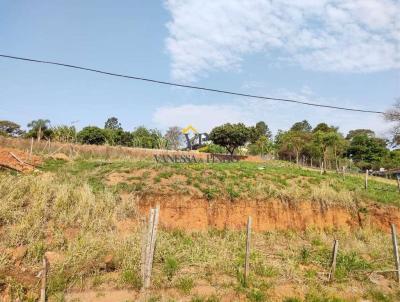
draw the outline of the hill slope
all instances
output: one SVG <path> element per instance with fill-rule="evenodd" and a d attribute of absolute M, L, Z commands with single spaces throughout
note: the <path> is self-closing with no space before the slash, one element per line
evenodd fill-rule
<path fill-rule="evenodd" d="M 305 170 L 283 162 L 214 164 L 158 164 L 151 161 L 108 160 L 79 158 L 72 161 L 47 160 L 38 173 L 25 175 L 6 172 L 0 173 L 0 291 L 4 297 L 19 296 L 24 300 L 35 299 L 39 291 L 36 275 L 40 269 L 42 257 L 46 255 L 50 262 L 48 290 L 51 302 L 72 299 L 100 301 L 134 301 L 143 297 L 139 290 L 141 283 L 139 276 L 144 219 L 149 207 L 157 203 L 161 205 L 160 229 L 154 263 L 152 289 L 148 297 L 154 301 L 245 301 L 352 301 L 363 298 L 373 301 L 396 301 L 400 296 L 391 274 L 370 273 L 393 268 L 390 237 L 387 232 L 389 222 L 399 222 L 398 208 L 399 196 L 395 185 L 385 180 L 371 179 L 368 191 L 363 190 L 363 177 L 334 174 L 320 175 L 318 171 Z M 248 215 L 252 215 L 255 221 L 252 245 L 250 282 L 243 284 L 243 268 L 245 241 L 244 224 Z M 339 239 L 340 245 L 336 283 L 326 283 L 333 238 Z"/>

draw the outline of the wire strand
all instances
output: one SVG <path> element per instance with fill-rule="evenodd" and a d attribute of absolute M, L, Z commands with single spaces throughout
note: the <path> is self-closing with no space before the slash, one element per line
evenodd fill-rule
<path fill-rule="evenodd" d="M 0 57 L 9 59 L 25 61 L 37 63 L 53 65 L 70 68 L 87 71 L 93 72 L 110 76 L 120 77 L 148 82 L 153 83 L 172 86 L 192 89 L 212 92 L 232 95 L 266 100 L 285 102 L 316 107 L 319 107 L 332 109 L 348 111 L 364 113 L 381 114 L 385 114 L 385 112 L 379 111 L 370 110 L 336 106 L 314 103 L 291 99 L 270 97 L 248 94 L 237 92 L 218 89 L 183 84 L 140 77 L 121 74 L 85 67 L 62 63 L 49 61 L 39 60 L 30 58 L 26 58 L 8 55 L 0 54 Z"/>

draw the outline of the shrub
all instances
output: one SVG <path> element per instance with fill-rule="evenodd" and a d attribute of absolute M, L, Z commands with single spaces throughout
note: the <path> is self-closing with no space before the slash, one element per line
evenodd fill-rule
<path fill-rule="evenodd" d="M 103 130 L 97 127 L 93 126 L 89 126 L 84 128 L 78 133 L 77 137 L 78 141 L 84 144 L 88 144 L 101 145 L 105 143 L 106 141 L 106 135 Z"/>
<path fill-rule="evenodd" d="M 193 288 L 194 287 L 194 283 L 193 279 L 192 279 L 188 277 L 183 277 L 179 279 L 177 285 L 178 289 L 182 291 L 185 294 L 189 294 Z"/>
<path fill-rule="evenodd" d="M 171 281 L 173 277 L 177 271 L 179 267 L 178 261 L 173 257 L 167 257 L 165 261 L 163 270 L 169 281 Z"/>

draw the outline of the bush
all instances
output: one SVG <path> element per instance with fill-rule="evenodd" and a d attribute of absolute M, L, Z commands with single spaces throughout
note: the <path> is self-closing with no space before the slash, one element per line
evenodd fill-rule
<path fill-rule="evenodd" d="M 207 145 L 202 147 L 197 150 L 200 152 L 207 153 L 220 154 L 224 154 L 226 153 L 226 149 L 224 147 L 214 144 L 209 144 Z"/>
<path fill-rule="evenodd" d="M 77 137 L 78 141 L 84 144 L 88 144 L 99 145 L 105 144 L 106 140 L 106 135 L 104 131 L 104 130 L 94 126 L 89 126 L 84 128 L 78 133 Z"/>

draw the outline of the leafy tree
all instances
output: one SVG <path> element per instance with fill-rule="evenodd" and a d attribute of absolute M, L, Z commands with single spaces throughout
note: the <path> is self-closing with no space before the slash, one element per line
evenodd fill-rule
<path fill-rule="evenodd" d="M 215 144 L 225 147 L 232 157 L 234 152 L 238 147 L 242 146 L 249 140 L 250 136 L 250 131 L 243 123 L 233 124 L 228 123 L 223 125 L 216 127 L 212 130 L 208 138 Z"/>
<path fill-rule="evenodd" d="M 37 140 L 40 141 L 44 136 L 48 136 L 51 135 L 51 130 L 49 130 L 49 128 L 50 120 L 46 119 L 37 119 L 39 120 L 34 120 L 30 122 L 27 126 L 32 129 L 28 132 L 28 137 L 31 137 L 36 136 Z"/>
<path fill-rule="evenodd" d="M 324 133 L 323 138 L 325 144 L 330 148 L 334 158 L 336 170 L 337 169 L 339 168 L 339 164 L 338 159 L 339 155 L 344 152 L 344 150 L 346 147 L 346 142 L 341 134 L 335 131 L 332 131 Z M 325 163 L 326 161 L 327 157 L 326 159 L 325 157 Z"/>
<path fill-rule="evenodd" d="M 307 120 L 302 120 L 304 121 L 294 123 L 290 129 L 290 131 L 310 132 L 311 132 L 312 128 L 312 127 Z"/>
<path fill-rule="evenodd" d="M 394 168 L 398 168 L 400 165 L 400 150 L 392 150 L 394 151 L 390 151 L 390 153 L 382 159 L 381 166 L 382 167 L 389 169 Z"/>
<path fill-rule="evenodd" d="M 16 137 L 22 135 L 24 132 L 18 124 L 11 121 L 3 120 L 1 120 L 0 123 L 0 135 L 7 136 Z"/>
<path fill-rule="evenodd" d="M 353 159 L 356 163 L 360 163 L 359 167 L 362 162 L 368 163 L 369 167 L 376 166 L 381 162 L 384 157 L 389 155 L 389 151 L 386 146 L 388 142 L 381 138 L 371 137 L 366 134 L 360 134 L 355 136 L 354 136 L 350 143 L 349 147 L 347 151 L 347 155 Z"/>
<path fill-rule="evenodd" d="M 156 148 L 165 147 L 166 144 L 164 140 L 160 131 L 156 129 L 148 129 L 143 126 L 140 126 L 135 129 L 132 133 L 133 139 L 133 146 L 137 147 L 146 148 Z"/>
<path fill-rule="evenodd" d="M 182 133 L 181 128 L 180 128 L 176 126 L 172 126 L 174 127 L 169 127 L 164 136 L 167 142 L 168 149 L 177 150 L 179 149 L 183 142 L 183 137 Z"/>
<path fill-rule="evenodd" d="M 122 129 L 121 125 L 116 117 L 111 117 L 106 120 L 104 128 L 106 129 L 117 130 L 122 130 Z"/>
<path fill-rule="evenodd" d="M 257 153 L 261 155 L 262 156 L 266 154 L 268 154 L 272 152 L 274 148 L 274 144 L 272 142 L 267 136 L 263 135 L 255 142 L 255 146 L 257 147 Z"/>
<path fill-rule="evenodd" d="M 299 158 L 302 151 L 305 147 L 309 140 L 310 140 L 311 136 L 308 132 L 300 131 L 288 131 L 283 135 L 282 140 L 282 146 L 290 150 L 294 151 L 296 158 L 296 163 L 298 164 L 299 162 Z"/>
<path fill-rule="evenodd" d="M 61 142 L 72 142 L 76 140 L 76 136 L 77 134 L 76 130 L 74 126 L 61 125 L 52 128 L 51 138 L 56 141 Z"/>
<path fill-rule="evenodd" d="M 330 131 L 337 132 L 339 127 L 329 126 L 325 123 L 320 123 L 311 131 L 314 133 L 319 132 L 317 131 L 326 132 L 332 132 Z"/>
<path fill-rule="evenodd" d="M 356 136 L 361 134 L 365 134 L 370 137 L 375 137 L 375 132 L 369 129 L 356 129 L 354 130 L 350 130 L 346 137 L 347 140 L 352 140 L 352 138 Z"/>
<path fill-rule="evenodd" d="M 87 144 L 102 145 L 106 143 L 107 138 L 104 130 L 98 127 L 94 126 L 87 126 L 82 129 L 77 135 L 77 137 L 78 141 L 84 144 Z"/>
<path fill-rule="evenodd" d="M 250 137 L 249 139 L 251 143 L 255 143 L 261 136 L 266 136 L 267 138 L 271 138 L 272 136 L 272 134 L 268 126 L 265 122 L 261 121 L 257 123 L 256 123 L 255 127 L 250 127 Z"/>
<path fill-rule="evenodd" d="M 122 129 L 113 129 L 107 128 L 103 130 L 103 131 L 106 137 L 106 143 L 112 146 L 116 145 L 127 146 L 131 146 L 133 143 L 133 137 L 131 133 Z"/>

